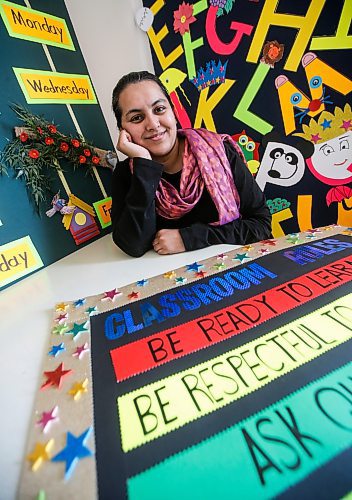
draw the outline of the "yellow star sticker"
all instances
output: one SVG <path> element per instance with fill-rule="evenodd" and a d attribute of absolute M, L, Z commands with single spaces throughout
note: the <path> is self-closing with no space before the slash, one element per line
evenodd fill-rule
<path fill-rule="evenodd" d="M 253 249 L 253 246 L 251 245 L 248 245 L 241 247 L 247 252 Z"/>
<path fill-rule="evenodd" d="M 41 442 L 36 443 L 33 452 L 27 456 L 27 459 L 32 462 L 32 470 L 36 472 L 45 460 L 50 460 L 49 452 L 53 447 L 54 443 L 54 439 L 50 439 L 47 443 L 39 443 Z"/>
<path fill-rule="evenodd" d="M 176 272 L 174 271 L 170 271 L 163 274 L 164 278 L 170 279 L 170 280 L 176 277 Z"/>
<path fill-rule="evenodd" d="M 56 304 L 56 311 L 65 311 L 69 306 L 69 305 L 63 302 Z"/>
<path fill-rule="evenodd" d="M 74 400 L 79 400 L 82 394 L 87 392 L 88 381 L 87 377 L 84 381 L 80 382 L 76 382 L 69 391 L 68 394 L 74 395 L 73 396 Z"/>

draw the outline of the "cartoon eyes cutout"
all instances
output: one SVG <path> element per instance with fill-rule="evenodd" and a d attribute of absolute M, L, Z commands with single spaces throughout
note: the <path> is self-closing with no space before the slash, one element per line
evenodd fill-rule
<path fill-rule="evenodd" d="M 335 152 L 334 148 L 331 145 L 327 144 L 321 148 L 321 149 L 323 153 L 327 156 Z M 345 139 L 340 142 L 340 150 L 349 149 L 349 143 L 347 139 Z"/>
<path fill-rule="evenodd" d="M 313 76 L 310 81 L 309 84 L 311 88 L 319 88 L 322 84 L 322 78 L 319 76 Z"/>
<path fill-rule="evenodd" d="M 298 92 L 292 94 L 290 100 L 290 101 L 292 105 L 296 105 L 300 103 L 302 99 L 302 94 Z"/>
<path fill-rule="evenodd" d="M 284 161 L 290 165 L 297 165 L 298 163 L 298 158 L 295 154 L 290 152 L 286 153 L 284 151 L 282 148 L 276 148 L 271 151 L 269 156 L 274 160 L 278 160 L 279 158 L 284 157 Z"/>
<path fill-rule="evenodd" d="M 313 76 L 310 80 L 309 84 L 311 88 L 315 89 L 320 87 L 322 84 L 322 78 L 319 76 Z M 302 100 L 302 95 L 300 92 L 296 92 L 291 95 L 290 99 L 291 105 L 295 105 L 299 104 Z"/>
<path fill-rule="evenodd" d="M 250 152 L 254 151 L 255 147 L 255 143 L 252 141 L 248 141 L 248 137 L 245 135 L 241 135 L 238 141 L 241 146 L 245 146 L 246 150 Z"/>

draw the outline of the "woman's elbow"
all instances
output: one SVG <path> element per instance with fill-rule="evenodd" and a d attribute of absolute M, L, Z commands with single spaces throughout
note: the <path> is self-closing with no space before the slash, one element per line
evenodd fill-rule
<path fill-rule="evenodd" d="M 115 232 L 112 233 L 112 238 L 117 247 L 121 249 L 123 252 L 132 257 L 137 257 L 137 258 L 142 256 L 146 253 L 147 249 L 146 248 L 142 248 L 141 246 L 137 244 L 133 245 L 130 243 L 121 238 L 120 235 Z"/>

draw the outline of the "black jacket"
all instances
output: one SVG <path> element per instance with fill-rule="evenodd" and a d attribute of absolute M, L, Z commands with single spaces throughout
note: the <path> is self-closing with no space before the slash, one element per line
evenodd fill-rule
<path fill-rule="evenodd" d="M 271 215 L 266 203 L 264 195 L 256 183 L 247 167 L 231 144 L 224 142 L 225 150 L 230 163 L 234 181 L 240 197 L 240 218 L 232 222 L 219 226 L 208 225 L 218 219 L 217 209 L 206 188 L 196 206 L 188 213 L 179 219 L 166 219 L 156 214 L 155 207 L 155 194 L 161 175 L 178 189 L 179 187 L 181 172 L 170 174 L 163 172 L 163 166 L 157 162 L 141 158 L 133 158 L 133 176 L 130 170 L 129 158 L 119 163 L 114 170 L 112 182 L 112 236 L 116 245 L 129 255 L 136 257 L 141 256 L 152 247 L 152 242 L 157 231 L 164 228 L 179 229 L 186 251 L 194 250 L 217 244 L 234 244 L 241 245 L 255 242 L 271 237 Z"/>

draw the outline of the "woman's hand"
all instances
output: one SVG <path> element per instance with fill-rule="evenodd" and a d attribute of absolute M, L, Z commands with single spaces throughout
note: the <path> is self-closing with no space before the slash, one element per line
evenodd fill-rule
<path fill-rule="evenodd" d="M 157 232 L 155 238 L 153 242 L 153 247 L 156 252 L 161 255 L 172 254 L 178 253 L 185 252 L 185 247 L 179 231 L 178 229 L 162 229 Z"/>
<path fill-rule="evenodd" d="M 117 144 L 117 150 L 124 154 L 130 158 L 138 157 L 142 158 L 151 159 L 151 155 L 147 149 L 134 143 L 133 142 L 130 134 L 125 130 L 121 128 Z"/>

